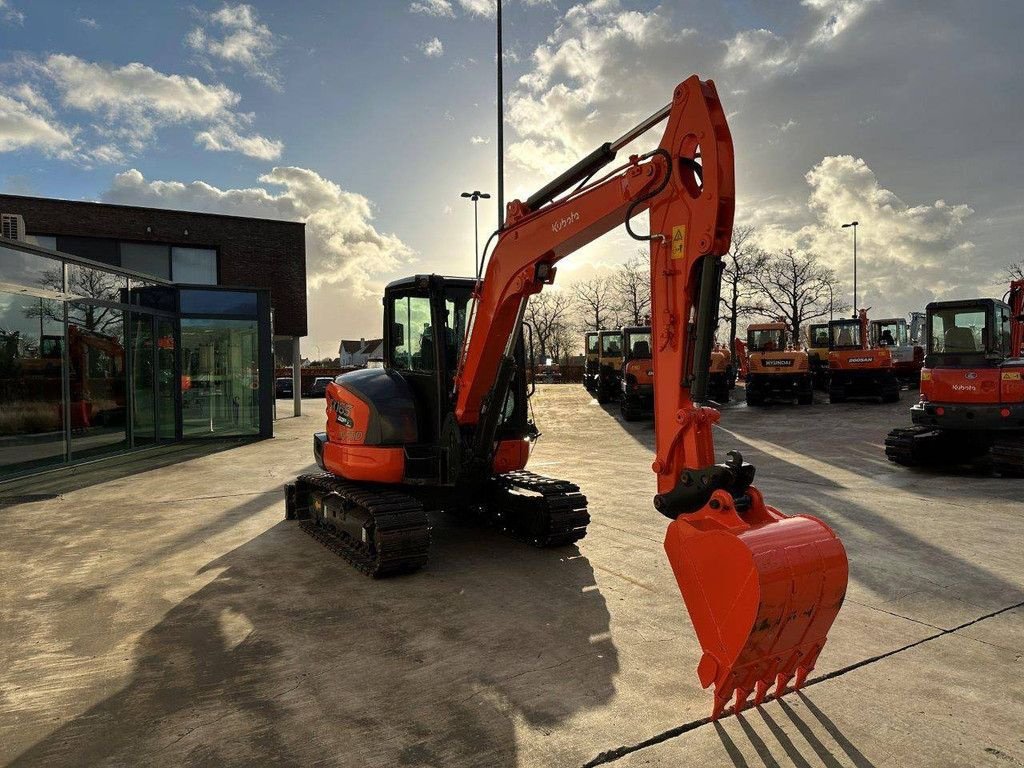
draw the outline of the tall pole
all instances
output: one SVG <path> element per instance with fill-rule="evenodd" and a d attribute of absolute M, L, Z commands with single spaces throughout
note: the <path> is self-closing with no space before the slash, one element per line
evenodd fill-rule
<path fill-rule="evenodd" d="M 496 37 L 497 61 L 497 197 L 498 230 L 502 230 L 505 218 L 503 161 L 503 55 L 502 32 L 502 0 L 497 0 L 496 9 Z"/>
<path fill-rule="evenodd" d="M 857 316 L 857 228 L 860 222 L 855 220 L 840 226 L 843 228 L 853 227 L 853 262 L 854 271 L 853 306 L 853 317 L 856 318 Z"/>
<path fill-rule="evenodd" d="M 474 245 L 475 255 L 474 266 L 475 264 L 474 278 L 478 277 L 480 273 L 479 234 L 478 233 L 478 203 L 479 199 L 489 199 L 490 195 L 477 190 L 474 191 L 461 193 L 461 197 L 471 199 L 474 205 Z"/>

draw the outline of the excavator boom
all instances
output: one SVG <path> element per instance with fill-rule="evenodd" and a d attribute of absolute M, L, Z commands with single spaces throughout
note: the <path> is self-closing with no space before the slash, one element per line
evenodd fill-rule
<path fill-rule="evenodd" d="M 640 213 L 649 210 L 649 235 L 630 234 L 649 243 L 651 260 L 652 354 L 655 385 L 655 507 L 672 521 L 664 545 L 704 652 L 697 673 L 704 687 L 715 685 L 713 716 L 718 717 L 733 696 L 738 711 L 752 692 L 759 704 L 773 684 L 780 695 L 793 677 L 798 688 L 812 670 L 845 595 L 848 571 L 844 547 L 826 525 L 812 516 L 788 517 L 766 504 L 752 483 L 755 469 L 734 452 L 725 464 L 716 464 L 712 430 L 720 412 L 705 406 L 710 356 L 716 323 L 723 256 L 730 246 L 735 196 L 732 139 L 714 84 L 693 76 L 676 87 L 671 104 L 614 142 L 607 143 L 525 202 L 510 202 L 505 223 L 478 289 L 474 315 L 455 380 L 455 416 L 461 428 L 473 436 L 474 451 L 482 464 L 494 445 L 494 428 L 514 371 L 513 354 L 527 300 L 554 280 L 556 262 Z M 667 118 L 662 144 L 588 187 L 582 185 L 613 158 L 617 149 Z"/>

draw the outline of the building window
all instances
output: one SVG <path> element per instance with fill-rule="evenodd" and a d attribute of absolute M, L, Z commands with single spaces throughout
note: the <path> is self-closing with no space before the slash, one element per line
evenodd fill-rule
<path fill-rule="evenodd" d="M 120 255 L 118 242 L 112 239 L 85 237 L 58 236 L 56 240 L 57 250 L 72 255 L 109 265 L 120 266 Z"/>
<path fill-rule="evenodd" d="M 172 247 L 171 252 L 171 278 L 174 282 L 188 284 L 217 285 L 217 254 L 215 250 L 194 248 Z"/>
<path fill-rule="evenodd" d="M 124 313 L 120 310 L 87 302 L 68 303 L 68 357 L 70 400 L 69 408 L 72 434 L 71 458 L 78 459 L 115 453 L 128 447 L 127 415 L 127 379 L 124 325 Z"/>
<path fill-rule="evenodd" d="M 56 236 L 38 235 L 26 235 L 25 241 L 30 244 L 34 244 L 40 247 L 52 250 L 56 250 Z"/>
<path fill-rule="evenodd" d="M 0 292 L 0 404 L 0 475 L 65 461 L 66 448 L 63 421 L 62 369 L 64 350 L 64 308 L 62 302 L 28 295 Z"/>
<path fill-rule="evenodd" d="M 167 280 L 171 278 L 170 270 L 170 248 L 166 245 L 147 243 L 140 243 L 120 242 L 121 267 Z"/>
<path fill-rule="evenodd" d="M 257 317 L 257 297 L 255 293 L 248 291 L 196 290 L 180 289 L 180 310 L 182 314 L 231 315 L 246 317 Z"/>

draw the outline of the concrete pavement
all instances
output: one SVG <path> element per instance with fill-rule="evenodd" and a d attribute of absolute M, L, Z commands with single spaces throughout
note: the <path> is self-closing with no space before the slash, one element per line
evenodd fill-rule
<path fill-rule="evenodd" d="M 1020 482 L 967 474 L 949 477 L 896 468 L 885 460 L 881 444 L 887 429 L 909 421 L 904 403 L 748 409 L 741 403 L 726 407 L 717 439 L 720 452 L 738 447 L 755 466 L 767 501 L 787 513 L 812 512 L 833 526 L 847 547 L 852 568 L 849 595 L 806 692 L 714 724 L 704 723 L 711 697 L 695 681 L 699 651 L 661 545 L 666 521 L 652 509 L 651 424 L 621 422 L 615 406 L 600 407 L 577 385 L 540 386 L 534 403 L 542 436 L 530 465 L 535 471 L 577 481 L 590 499 L 592 529 L 576 550 L 537 551 L 501 536 L 436 517 L 431 564 L 416 576 L 377 582 L 362 577 L 283 518 L 281 484 L 311 467 L 310 434 L 321 427 L 322 409 L 308 402 L 304 417 L 278 421 L 277 438 L 120 477 L 113 471 L 46 485 L 57 496 L 0 507 L 4 641 L 0 669 L 0 760 L 15 765 L 558 765 L 611 764 L 628 765 L 1024 765 L 1024 630 Z"/>

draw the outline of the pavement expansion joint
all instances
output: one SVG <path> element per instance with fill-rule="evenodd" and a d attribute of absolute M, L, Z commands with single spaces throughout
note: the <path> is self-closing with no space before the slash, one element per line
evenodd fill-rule
<path fill-rule="evenodd" d="M 820 676 L 809 679 L 801 688 L 802 690 L 814 685 L 831 680 L 932 641 L 960 631 L 981 622 L 1024 606 L 1024 601 L 998 609 L 951 628 L 941 630 L 933 634 L 898 648 L 862 660 Z M 697 729 L 716 722 L 710 716 L 688 722 L 659 733 L 633 745 L 625 745 L 606 750 L 584 764 L 582 768 L 592 768 L 614 762 L 630 754 L 665 742 Z M 734 713 L 731 708 L 724 711 L 718 719 L 720 720 Z M 763 700 L 766 703 L 780 697 L 769 695 Z M 780 698 L 780 704 L 784 703 Z"/>

